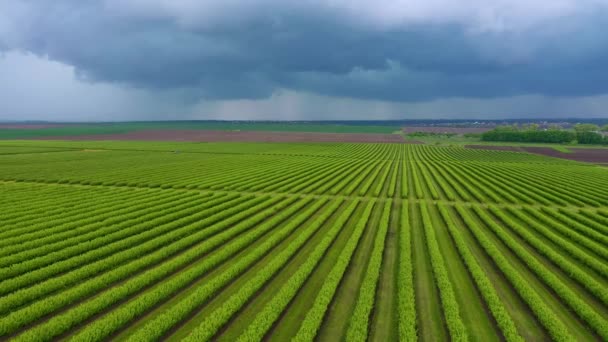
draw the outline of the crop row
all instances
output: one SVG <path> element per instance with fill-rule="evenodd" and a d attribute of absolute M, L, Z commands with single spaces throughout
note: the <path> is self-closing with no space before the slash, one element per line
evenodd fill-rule
<path fill-rule="evenodd" d="M 519 219 L 526 224 L 526 226 L 531 227 L 557 246 L 563 251 L 567 252 L 571 256 L 576 259 L 584 265 L 594 270 L 603 276 L 608 278 L 608 266 L 590 253 L 581 248 L 582 244 L 578 240 L 579 236 L 568 234 L 572 232 L 568 229 L 564 229 L 558 224 L 553 222 L 545 215 L 536 210 L 532 210 L 522 209 L 529 215 L 525 215 L 522 211 L 511 208 L 507 208 L 508 212 Z M 589 282 L 583 281 L 583 286 L 589 286 L 596 282 Z M 532 219 L 531 217 L 535 217 L 538 221 Z M 525 231 L 528 235 L 531 233 Z M 558 233 L 562 233 L 561 237 Z"/>
<path fill-rule="evenodd" d="M 0 182 L 3 193 L 8 195 L 0 199 L 0 204 L 4 207 L 10 207 L 14 210 L 0 212 L 0 222 L 14 223 L 23 218 L 23 213 L 40 208 L 45 208 L 51 213 L 62 212 L 63 208 L 85 203 L 90 203 L 95 197 L 115 196 L 116 194 L 112 189 L 102 188 L 89 192 L 77 187 L 50 187 L 43 184 L 33 183 L 7 182 Z M 23 200 L 28 200 L 28 206 L 23 206 L 18 204 Z M 53 202 L 57 205 L 54 207 L 50 206 Z M 3 226 L 2 230 L 8 227 Z M 82 202 L 77 200 L 82 198 Z"/>
<path fill-rule="evenodd" d="M 542 208 L 541 210 L 546 214 L 558 221 L 559 221 L 569 228 L 604 247 L 608 245 L 608 236 L 606 236 L 600 232 L 596 231 L 584 218 L 579 218 L 578 216 L 572 217 L 567 210 L 556 211 L 556 210 L 550 208 Z M 608 260 L 608 249 L 602 248 L 595 251 L 601 256 Z"/>
<path fill-rule="evenodd" d="M 6 253 L 0 263 L 0 268 L 27 261 L 31 262 L 35 258 L 74 246 L 84 242 L 89 242 L 101 237 L 107 237 L 113 234 L 120 235 L 120 231 L 141 217 L 152 213 L 161 212 L 170 208 L 177 210 L 186 203 L 191 205 L 200 201 L 206 196 L 171 196 L 163 199 L 150 198 L 150 201 L 145 201 L 132 206 L 116 210 L 111 217 L 100 217 L 92 215 L 88 219 L 80 220 L 75 227 L 74 222 L 56 227 L 65 231 L 54 233 L 55 229 L 48 229 L 47 236 L 3 248 L 2 254 Z"/>
<path fill-rule="evenodd" d="M 56 168 L 71 167 L 64 171 L 72 175 L 70 183 L 92 184 L 91 179 L 99 179 L 100 185 L 241 191 L 260 192 L 338 194 L 380 197 L 385 196 L 393 197 L 400 178 L 401 188 L 396 195 L 402 197 L 457 200 L 500 203 L 556 205 L 561 206 L 597 207 L 608 205 L 608 195 L 604 194 L 597 185 L 608 184 L 593 168 L 574 164 L 570 168 L 578 171 L 575 178 L 573 171 L 560 171 L 551 163 L 528 164 L 517 162 L 489 162 L 477 160 L 439 159 L 448 152 L 464 153 L 465 149 L 427 146 L 400 146 L 386 148 L 400 153 L 389 153 L 392 159 L 373 158 L 369 159 L 349 158 L 345 155 L 339 158 L 329 158 L 306 155 L 221 155 L 196 153 L 172 156 L 161 163 L 155 153 L 133 154 L 122 152 L 109 153 L 94 167 L 86 167 L 95 160 L 83 157 L 63 162 L 54 160 Z M 127 166 L 126 170 L 112 171 L 106 168 L 114 160 Z M 508 154 L 501 152 L 483 152 L 487 157 L 495 161 Z M 16 172 L 31 172 L 17 164 L 9 165 L 7 173 Z M 33 177 L 34 181 L 58 181 L 51 179 Z M 546 168 L 548 172 L 536 172 L 541 167 Z M 381 152 L 384 147 L 379 145 L 374 148 Z M 523 159 L 529 158 L 525 154 L 519 153 Z M 142 166 L 158 164 L 158 167 Z"/>
<path fill-rule="evenodd" d="M 217 217 L 210 216 L 212 220 L 195 224 L 191 227 L 199 231 L 186 237 L 164 246 L 153 253 L 148 254 L 142 253 L 138 259 L 113 269 L 81 283 L 68 288 L 64 291 L 43 298 L 29 305 L 11 312 L 6 317 L 6 328 L 11 331 L 68 305 L 75 303 L 85 297 L 103 289 L 117 281 L 121 281 L 135 273 L 145 269 L 166 258 L 184 251 L 184 249 L 201 242 L 204 238 L 208 238 L 219 232 L 224 228 L 235 222 L 232 218 L 217 222 Z M 2 307 L 17 307 L 24 303 L 48 294 L 53 290 L 61 289 L 63 282 L 74 282 L 73 278 L 80 279 L 81 273 L 86 272 L 86 268 L 82 268 L 72 273 L 40 283 L 33 287 L 23 289 L 1 299 Z M 138 289 L 152 281 L 159 280 L 154 276 L 159 273 L 149 272 L 140 275 L 124 284 L 127 289 Z M 241 214 L 232 216 L 237 220 L 253 214 L 272 203 L 261 203 L 256 207 L 255 202 L 250 201 L 250 208 L 240 207 Z M 117 297 L 111 296 L 100 296 L 95 299 L 108 301 Z M 215 224 L 207 229 L 201 229 L 209 224 Z M 110 292 L 121 289 L 114 287 Z M 163 269 L 168 272 L 172 269 Z M 137 285 L 129 287 L 132 283 Z M 182 253 L 179 258 L 184 258 Z M 105 262 L 115 261 L 111 259 Z"/>
<path fill-rule="evenodd" d="M 329 193 L 333 195 L 340 193 L 348 185 L 352 184 L 352 180 L 354 179 L 371 167 L 373 163 L 364 162 L 352 170 L 348 170 L 347 176 L 343 178 L 338 182 L 329 188 Z"/>
<path fill-rule="evenodd" d="M 578 231 L 568 226 L 567 223 L 560 221 L 560 217 L 556 216 L 554 211 L 545 211 L 541 212 L 529 209 L 529 208 L 522 209 L 528 214 L 533 216 L 545 225 L 552 228 L 552 230 L 571 240 L 574 243 L 582 247 L 596 255 L 595 258 L 602 255 L 605 259 L 606 251 L 605 247 L 599 244 L 595 241 L 583 235 Z M 606 267 L 602 267 L 594 263 L 589 265 L 603 274 L 607 276 Z M 575 222 L 574 223 L 577 228 L 585 229 L 586 228 Z"/>
<path fill-rule="evenodd" d="M 566 327 L 556 315 L 546 302 L 533 290 L 529 284 L 520 274 L 507 258 L 496 246 L 484 231 L 470 215 L 464 207 L 456 204 L 455 208 L 463 221 L 481 246 L 509 281 L 520 296 L 527 304 L 544 327 L 555 341 L 574 341 L 574 339 Z M 489 224 L 487 215 L 481 216 L 484 223 Z"/>
<path fill-rule="evenodd" d="M 158 315 L 136 331 L 127 339 L 131 341 L 137 341 L 160 338 L 172 327 L 183 319 L 208 300 L 225 285 L 249 269 L 253 263 L 257 262 L 286 237 L 280 234 L 275 234 L 269 239 L 257 245 L 254 251 L 233 263 L 221 274 L 200 286 L 187 296 Z M 296 238 L 289 243 L 287 247 L 271 260 L 265 271 L 261 271 L 260 276 L 266 275 L 270 276 L 267 272 L 275 273 L 271 270 L 277 270 L 315 234 L 343 202 L 339 200 L 334 200 L 329 207 L 320 214 L 309 224 L 298 232 Z M 299 221 L 291 221 L 284 231 L 290 232 L 303 223 L 303 219 Z M 208 320 L 216 320 L 211 315 Z M 312 214 L 308 213 L 307 218 Z"/>
<path fill-rule="evenodd" d="M 412 341 L 417 340 L 416 321 L 416 308 L 414 288 L 412 251 L 411 232 L 408 203 L 404 200 L 401 207 L 401 214 L 399 234 L 399 243 L 398 256 L 399 254 L 397 281 L 398 287 L 398 305 L 399 337 L 400 341 Z"/>
<path fill-rule="evenodd" d="M 438 207 L 440 214 L 459 253 L 474 281 L 484 300 L 491 312 L 506 341 L 523 341 L 524 339 L 520 336 L 514 323 L 510 315 L 503 304 L 494 287 L 470 250 L 467 243 L 462 236 L 460 231 L 454 224 L 453 220 L 446 206 L 439 203 Z"/>
<path fill-rule="evenodd" d="M 126 307 L 122 306 L 88 325 L 81 333 L 96 335 L 110 333 L 119 327 L 121 322 L 128 322 L 136 317 L 135 307 L 145 311 L 142 302 L 151 305 L 180 289 L 245 248 L 291 214 L 290 210 L 284 215 L 275 215 L 272 219 L 261 225 L 260 229 L 250 230 L 256 224 L 273 215 L 292 201 L 283 201 L 274 207 L 257 214 L 261 210 L 269 206 L 264 203 L 249 210 L 241 210 L 240 214 L 225 216 L 229 219 L 218 222 L 187 237 L 177 241 L 122 267 L 71 288 L 65 293 L 40 301 L 20 312 L 22 316 L 31 320 L 31 314 L 37 310 L 52 311 L 77 299 L 96 291 L 105 289 L 108 285 L 131 276 L 135 272 L 173 256 L 176 256 L 127 280 L 66 311 L 52 317 L 47 321 L 25 332 L 18 337 L 22 340 L 48 340 L 72 328 L 129 297 L 175 273 L 181 269 L 217 248 L 223 246 L 218 252 L 196 264 L 185 272 L 181 272 L 129 302 Z M 66 302 L 65 298 L 71 296 L 72 300 Z M 296 210 L 301 209 L 301 205 L 295 205 Z M 239 237 L 227 245 L 235 236 Z M 158 295 L 165 292 L 165 297 Z M 248 231 L 248 234 L 238 235 Z"/>
<path fill-rule="evenodd" d="M 608 217 L 606 216 L 602 216 L 598 210 L 598 212 L 594 212 L 586 210 L 581 210 L 578 212 L 584 216 L 584 217 L 588 218 L 592 221 L 596 222 L 599 225 L 594 225 L 594 228 L 598 230 L 600 232 L 606 235 L 608 235 Z"/>
<path fill-rule="evenodd" d="M 23 305 L 28 302 L 52 293 L 55 291 L 84 280 L 91 276 L 94 276 L 104 271 L 111 270 L 124 263 L 130 261 L 158 248 L 178 239 L 176 237 L 183 232 L 176 231 L 173 235 L 162 236 L 158 238 L 116 254 L 108 258 L 102 259 L 87 265 L 87 267 L 81 267 L 56 277 L 41 281 L 30 287 L 24 287 L 6 296 L 0 298 L 0 307 L 3 311 Z M 205 224 L 213 223 L 223 216 L 221 212 L 210 216 L 209 219 L 198 222 L 187 228 L 193 229 L 204 227 Z M 21 277 L 15 278 L 14 282 L 8 281 L 2 284 L 11 290 L 15 285 L 16 281 L 25 282 L 31 273 L 29 273 Z M 236 207 L 239 210 L 245 209 L 251 206 L 257 202 L 252 200 Z M 172 227 L 178 227 L 176 224 Z"/>
<path fill-rule="evenodd" d="M 428 210 L 426 203 L 421 203 L 419 206 L 426 240 L 426 244 L 430 257 L 431 265 L 440 296 L 443 310 L 451 340 L 456 341 L 467 341 L 467 332 L 460 316 L 460 309 L 454 293 L 453 286 L 449 279 L 446 267 L 436 238 L 434 228 Z"/>
<path fill-rule="evenodd" d="M 254 320 L 239 337 L 238 341 L 242 342 L 247 341 L 258 341 L 262 339 L 274 323 L 275 323 L 287 306 L 296 295 L 314 270 L 321 261 L 326 252 L 329 245 L 333 240 L 332 235 L 326 235 L 323 240 L 310 255 L 303 264 L 299 265 L 298 269 L 264 307 L 264 308 L 257 312 Z M 352 215 L 359 203 L 355 199 L 334 223 L 333 227 L 337 226 L 342 227 Z"/>
<path fill-rule="evenodd" d="M 314 193 L 319 194 L 335 193 L 339 191 L 338 187 L 346 183 L 351 176 L 355 176 L 359 170 L 361 170 L 366 166 L 366 162 L 360 160 L 356 160 L 355 162 L 344 167 L 337 172 L 336 175 L 329 180 L 325 179 L 322 179 L 318 182 L 320 186 L 314 185 Z M 311 187 L 303 190 L 303 192 L 313 192 Z"/>
<path fill-rule="evenodd" d="M 346 244 L 340 253 L 338 259 L 325 279 L 322 286 L 317 295 L 312 306 L 302 321 L 298 330 L 292 341 L 297 342 L 313 341 L 317 335 L 323 319 L 350 262 L 354 252 L 357 247 L 369 220 L 375 202 L 369 201 L 353 230 L 351 235 Z"/>
<path fill-rule="evenodd" d="M 255 276 L 238 289 L 240 290 L 222 304 L 222 306 L 210 314 L 199 326 L 195 328 L 185 340 L 188 341 L 209 341 L 214 335 L 249 299 L 254 294 L 261 289 L 263 285 L 267 283 L 290 259 L 297 251 L 298 247 L 294 247 L 289 249 L 289 247 L 276 256 L 261 270 L 257 272 Z M 292 298 L 307 277 L 303 274 L 310 274 L 314 268 L 319 262 L 338 235 L 344 227 L 346 223 L 353 213 L 358 204 L 355 200 L 348 205 L 348 206 L 332 224 L 330 229 L 323 235 L 323 239 L 318 243 L 312 253 L 307 258 L 305 264 L 299 265 L 297 273 L 301 275 L 297 278 L 298 285 L 289 288 L 288 293 L 281 298 L 281 289 L 278 294 L 274 297 L 280 301 L 281 306 L 275 306 L 267 307 L 275 313 L 274 321 L 281 312 L 281 308 L 288 304 L 289 300 L 286 298 Z M 271 327 L 271 319 L 261 326 L 260 332 Z M 287 282 L 286 286 L 292 285 Z M 255 318 L 260 317 L 258 313 Z"/>
<path fill-rule="evenodd" d="M 502 229 L 481 209 L 476 206 L 473 208 L 495 234 L 537 275 L 539 279 L 545 283 L 581 318 L 586 322 L 604 339 L 608 339 L 608 322 L 597 313 L 587 304 L 569 287 L 545 266 L 526 251 L 525 247 L 517 242 Z M 558 254 L 553 252 L 536 240 L 531 235 L 523 234 L 527 241 L 534 245 L 537 250 L 545 255 L 549 256 L 555 262 L 560 265 L 571 274 L 582 275 L 574 265 L 569 263 L 564 259 L 560 259 Z M 517 229 L 521 233 L 526 230 L 517 226 L 497 209 L 492 206 L 491 211 L 512 228 Z M 601 286 L 599 284 L 588 286 L 594 288 L 598 287 L 598 296 L 602 291 Z M 592 278 L 584 278 L 589 282 Z"/>
<path fill-rule="evenodd" d="M 46 220 L 40 221 L 24 221 L 29 222 L 23 227 L 15 226 L 4 234 L 0 245 L 4 251 L 6 247 L 36 240 L 42 238 L 50 238 L 80 226 L 95 222 L 103 221 L 118 211 L 118 215 L 123 214 L 132 203 L 141 204 L 173 198 L 179 195 L 174 193 L 158 194 L 147 194 L 143 191 L 137 191 L 134 196 L 125 196 L 119 193 L 116 197 L 106 198 L 102 197 L 93 203 L 88 203 L 94 207 L 75 207 L 65 208 L 62 215 L 54 216 L 47 216 Z M 180 194 L 185 197 L 189 194 Z"/>
<path fill-rule="evenodd" d="M 376 290 L 382 266 L 383 256 L 385 245 L 385 241 L 389 226 L 392 203 L 390 200 L 385 202 L 383 211 L 380 218 L 379 227 L 374 243 L 371 256 L 367 266 L 367 271 L 360 287 L 356 305 L 350 319 L 348 328 L 346 334 L 347 341 L 366 341 L 368 338 L 369 317 L 373 308 L 376 295 Z"/>
<path fill-rule="evenodd" d="M 12 199 L 14 203 L 1 205 L 6 213 L 10 213 L 13 217 L 6 217 L 0 220 L 2 227 L 0 234 L 2 246 L 12 243 L 11 237 L 26 238 L 28 233 L 35 232 L 42 228 L 54 226 L 65 222 L 74 216 L 75 212 L 103 211 L 105 205 L 114 205 L 125 204 L 133 200 L 139 200 L 146 196 L 150 196 L 150 190 L 129 189 L 131 191 L 124 191 L 110 192 L 109 189 L 101 188 L 89 193 L 84 191 L 63 193 L 61 189 L 55 189 L 58 194 L 63 194 L 63 201 L 53 196 L 42 193 L 21 198 L 7 194 L 7 197 Z M 17 203 L 22 203 L 27 200 L 28 205 L 17 208 L 12 207 Z"/>
<path fill-rule="evenodd" d="M 222 219 L 224 212 L 234 211 L 234 205 L 245 199 L 237 196 L 225 196 L 210 201 L 198 207 L 186 206 L 181 210 L 175 210 L 168 209 L 163 213 L 159 213 L 153 217 L 140 217 L 138 223 L 126 231 L 133 230 L 135 234 L 108 244 L 104 244 L 104 237 L 80 244 L 72 248 L 68 248 L 25 262 L 8 267 L 5 273 L 6 277 L 16 274 L 19 276 L 0 282 L 0 293 L 5 294 L 30 285 L 38 283 L 50 277 L 58 275 L 74 269 L 83 274 L 92 275 L 115 266 L 114 262 L 110 264 L 98 263 L 109 256 L 114 260 L 123 262 L 138 257 L 145 251 L 149 251 L 162 245 L 188 235 L 192 229 L 178 229 L 203 218 L 207 221 Z M 39 265 L 49 265 L 41 268 L 34 268 Z M 93 268 L 91 262 L 98 262 Z M 88 264 L 88 268 L 83 266 Z M 22 272 L 32 270 L 26 273 Z"/>

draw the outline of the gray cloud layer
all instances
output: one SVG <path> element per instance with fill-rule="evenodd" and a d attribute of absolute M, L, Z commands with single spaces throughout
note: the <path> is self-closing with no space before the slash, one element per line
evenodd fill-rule
<path fill-rule="evenodd" d="M 608 93 L 608 40 L 604 37 L 608 24 L 608 0 L 498 0 L 494 1 L 416 0 L 305 0 L 297 2 L 270 0 L 247 1 L 241 0 L 112 0 L 100 1 L 88 0 L 20 1 L 0 0 L 0 51 L 22 51 L 73 67 L 79 81 L 133 87 L 128 93 L 140 100 L 145 92 L 163 93 L 169 99 L 195 107 L 200 101 L 261 100 L 272 98 L 277 91 L 305 94 L 319 98 L 353 99 L 413 104 L 454 98 L 475 99 L 510 98 L 522 96 L 561 97 L 593 97 Z"/>

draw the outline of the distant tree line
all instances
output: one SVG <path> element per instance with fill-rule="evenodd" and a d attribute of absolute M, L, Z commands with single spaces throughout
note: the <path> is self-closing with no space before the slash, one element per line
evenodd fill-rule
<path fill-rule="evenodd" d="M 608 131 L 608 125 L 603 126 L 601 129 L 596 125 L 592 124 L 578 124 L 574 126 L 574 130 L 564 130 L 558 127 L 550 127 L 546 129 L 539 129 L 538 125 L 533 124 L 531 125 L 519 126 L 515 125 L 511 126 L 498 126 L 493 130 L 486 132 L 481 135 L 481 140 L 486 141 L 519 142 L 542 143 L 566 143 L 593 144 L 608 144 L 608 136 L 603 136 L 599 131 Z"/>

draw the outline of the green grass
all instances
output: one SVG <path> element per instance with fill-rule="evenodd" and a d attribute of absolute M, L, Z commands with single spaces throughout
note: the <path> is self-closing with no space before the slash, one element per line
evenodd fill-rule
<path fill-rule="evenodd" d="M 116 341 L 138 338 L 162 324 L 158 337 L 171 341 L 193 338 L 193 332 L 214 340 L 235 341 L 264 315 L 274 317 L 257 334 L 270 341 L 290 341 L 294 336 L 330 341 L 352 338 L 374 341 L 397 341 L 405 320 L 400 314 L 400 264 L 409 258 L 399 252 L 408 249 L 403 229 L 410 233 L 414 316 L 419 341 L 446 341 L 461 336 L 460 324 L 470 341 L 497 341 L 504 337 L 488 302 L 497 297 L 517 335 L 526 340 L 557 340 L 569 336 L 576 340 L 601 340 L 608 322 L 608 307 L 599 288 L 608 286 L 608 279 L 602 272 L 608 250 L 601 244 L 608 205 L 608 172 L 600 166 L 518 152 L 477 150 L 445 145 L 364 144 L 192 143 L 101 142 L 8 140 L 0 142 L 0 233 L 3 250 L 0 265 L 0 306 L 11 303 L 0 316 L 0 340 L 47 340 L 99 336 Z M 207 203 L 226 203 L 217 214 L 218 222 L 208 221 L 205 212 Z M 124 231 L 135 235 L 130 245 L 105 233 Z M 117 317 L 123 320 L 109 331 L 96 332 Z M 276 298 L 289 298 L 271 313 Z M 146 218 L 168 221 L 157 227 Z M 150 242 L 158 233 L 164 243 Z M 335 208 L 323 223 L 327 208 Z M 403 184 L 408 190 L 407 198 L 402 198 Z M 560 212 L 560 219 L 550 218 L 553 212 Z M 142 284 L 141 288 L 128 289 L 131 284 Z M 62 287 L 61 279 L 74 279 Z M 298 284 L 292 292 L 285 284 Z M 158 275 L 147 283 L 147 274 Z M 160 291 L 171 283 L 170 292 Z M 475 273 L 468 266 L 478 264 Z"/>

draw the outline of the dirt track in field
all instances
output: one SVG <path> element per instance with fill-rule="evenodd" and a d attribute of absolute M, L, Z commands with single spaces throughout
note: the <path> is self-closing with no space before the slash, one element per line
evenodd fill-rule
<path fill-rule="evenodd" d="M 525 152 L 547 156 L 583 162 L 602 164 L 608 164 L 608 149 L 573 148 L 570 148 L 571 153 L 566 153 L 558 151 L 550 147 L 532 147 L 502 146 L 480 145 L 465 145 L 466 148 L 489 150 Z"/>
<path fill-rule="evenodd" d="M 431 126 L 407 126 L 402 128 L 403 133 L 413 133 L 417 132 L 434 133 L 453 133 L 457 134 L 478 133 L 483 133 L 491 130 L 494 128 L 470 127 L 453 127 Z"/>
<path fill-rule="evenodd" d="M 219 131 L 197 130 L 147 130 L 145 131 L 138 131 L 121 134 L 98 134 L 92 135 L 70 136 L 39 137 L 40 140 L 107 140 L 150 141 L 177 141 L 200 142 L 351 142 L 356 143 L 360 142 L 367 143 L 423 143 L 416 141 L 405 141 L 401 135 L 397 134 L 374 134 L 352 133 L 319 133 L 297 132 L 276 132 L 254 131 Z"/>

